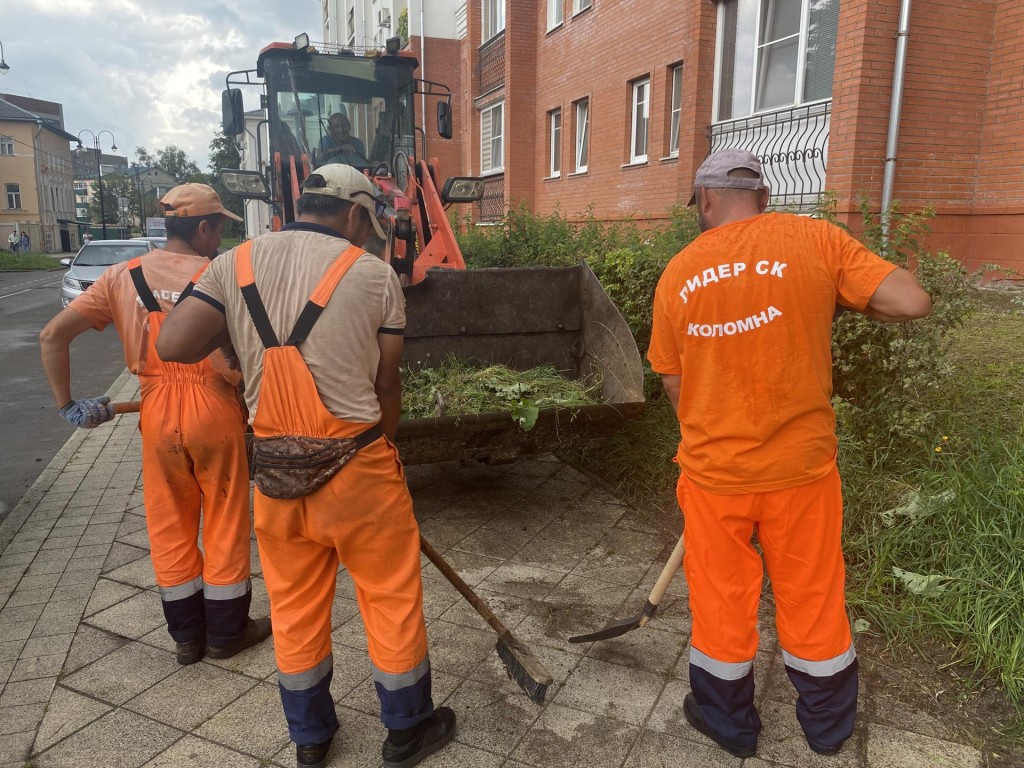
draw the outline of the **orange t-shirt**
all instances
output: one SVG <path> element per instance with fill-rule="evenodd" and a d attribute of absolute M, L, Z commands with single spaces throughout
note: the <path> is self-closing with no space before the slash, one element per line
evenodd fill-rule
<path fill-rule="evenodd" d="M 102 331 L 112 321 L 122 342 L 126 365 L 134 375 L 144 371 L 149 327 L 147 310 L 142 303 L 128 269 L 129 261 L 108 267 L 85 292 L 71 302 L 69 306 L 90 321 L 95 329 Z M 143 255 L 141 261 L 144 277 L 164 312 L 169 311 L 192 279 L 210 261 L 200 256 L 173 253 L 161 250 L 154 250 Z M 240 374 L 230 369 L 219 351 L 210 356 L 214 369 L 234 386 L 240 381 Z"/>
<path fill-rule="evenodd" d="M 763 492 L 802 485 L 824 476 L 834 465 L 837 443 L 832 406 L 831 325 L 837 303 L 862 311 L 879 285 L 897 267 L 876 255 L 836 225 L 791 214 L 771 213 L 717 227 L 704 233 L 671 260 L 655 291 L 652 340 L 648 354 L 654 372 L 682 377 L 678 412 L 682 437 L 677 456 L 683 471 L 695 482 L 717 493 L 732 494 Z"/>

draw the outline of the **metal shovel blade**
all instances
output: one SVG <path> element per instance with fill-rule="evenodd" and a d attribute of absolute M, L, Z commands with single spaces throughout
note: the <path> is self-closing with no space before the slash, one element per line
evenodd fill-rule
<path fill-rule="evenodd" d="M 569 643 L 580 643 L 610 639 L 624 634 L 646 624 L 658 608 L 648 600 L 645 604 L 643 611 L 639 614 L 633 617 L 615 620 L 599 630 L 589 634 L 579 635 L 568 638 Z"/>

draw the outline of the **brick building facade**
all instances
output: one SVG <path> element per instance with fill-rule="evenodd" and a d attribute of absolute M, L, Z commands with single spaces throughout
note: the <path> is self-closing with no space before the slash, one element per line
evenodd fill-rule
<path fill-rule="evenodd" d="M 468 0 L 462 62 L 462 168 L 485 176 L 487 193 L 476 213 L 481 220 L 496 219 L 510 205 L 524 204 L 541 214 L 557 210 L 571 217 L 590 209 L 598 219 L 659 218 L 689 197 L 694 170 L 712 147 L 744 146 L 764 160 L 777 205 L 808 211 L 824 190 L 837 192 L 842 217 L 856 227 L 858 199 L 865 197 L 875 212 L 880 208 L 901 0 L 694 0 L 690 2 L 624 3 L 607 0 Z M 892 197 L 905 209 L 936 208 L 930 246 L 948 249 L 972 268 L 991 261 L 1024 272 L 1024 51 L 1024 7 L 1019 0 L 919 0 L 911 6 L 903 98 Z"/>

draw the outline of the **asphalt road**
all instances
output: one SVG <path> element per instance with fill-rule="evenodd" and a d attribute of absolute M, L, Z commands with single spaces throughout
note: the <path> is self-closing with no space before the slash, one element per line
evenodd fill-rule
<path fill-rule="evenodd" d="M 0 272 L 0 521 L 7 515 L 74 431 L 56 412 L 50 391 L 43 373 L 38 350 L 38 333 L 49 319 L 60 310 L 59 287 L 63 273 L 62 269 L 53 271 L 15 272 Z M 111 325 L 102 333 L 86 332 L 72 344 L 72 390 L 76 395 L 91 396 L 104 394 L 124 368 L 119 338 Z"/>

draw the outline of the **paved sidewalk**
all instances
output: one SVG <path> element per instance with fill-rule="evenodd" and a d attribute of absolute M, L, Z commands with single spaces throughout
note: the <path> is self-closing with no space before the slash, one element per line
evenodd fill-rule
<path fill-rule="evenodd" d="M 408 475 L 423 533 L 542 660 L 555 677 L 544 706 L 536 706 L 507 678 L 494 650 L 494 634 L 444 578 L 425 561 L 424 587 L 436 703 L 450 705 L 460 717 L 455 742 L 421 764 L 447 768 L 600 768 L 824 766 L 886 768 L 981 768 L 984 756 L 930 716 L 862 685 L 857 732 L 839 755 L 828 759 L 809 752 L 795 719 L 793 699 L 767 613 L 757 665 L 758 699 L 764 726 L 757 757 L 743 761 L 722 752 L 688 726 L 682 716 L 689 626 L 684 579 L 680 573 L 652 624 L 614 640 L 581 646 L 567 644 L 567 637 L 639 611 L 674 543 L 674 522 L 624 506 L 586 476 L 548 456 L 501 467 L 442 465 L 409 468 Z M 0 766 L 50 768 L 294 766 L 294 748 L 287 740 L 270 640 L 229 660 L 178 667 L 164 625 L 148 553 L 141 494 L 140 440 L 136 416 L 123 416 L 95 430 L 76 432 L 0 529 Z M 328 766 L 379 766 L 382 736 L 362 628 L 349 578 L 341 571 L 333 618 L 335 667 L 333 687 L 341 725 Z M 253 542 L 253 616 L 267 615 L 269 606 Z M 109 392 L 117 400 L 134 398 L 138 385 L 126 373 Z"/>

